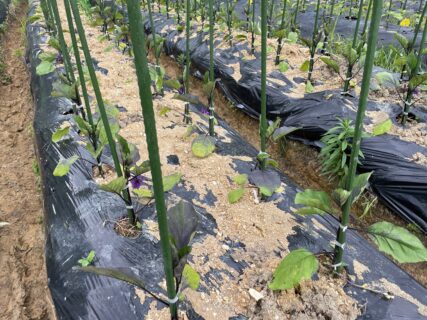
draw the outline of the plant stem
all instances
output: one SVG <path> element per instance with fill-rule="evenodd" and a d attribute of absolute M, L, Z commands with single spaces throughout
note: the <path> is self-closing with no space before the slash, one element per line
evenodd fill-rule
<path fill-rule="evenodd" d="M 327 29 L 331 28 L 331 30 L 327 30 L 327 32 L 325 27 L 325 36 L 323 42 L 323 49 L 326 55 L 327 53 L 328 55 L 327 49 L 328 45 L 328 41 L 329 33 L 332 32 L 332 26 L 333 16 L 335 5 L 335 0 L 331 0 L 329 16 L 328 15 L 327 25 Z"/>
<path fill-rule="evenodd" d="M 268 37 L 271 37 L 271 33 L 273 28 L 273 14 L 275 2 L 275 0 L 271 0 L 270 7 L 270 9 L 268 19 Z"/>
<path fill-rule="evenodd" d="M 300 0 L 297 0 L 293 18 L 293 24 L 294 32 L 297 28 L 296 29 L 297 22 L 297 17 L 299 9 Z"/>
<path fill-rule="evenodd" d="M 364 23 L 362 34 L 362 36 L 365 36 L 367 29 L 369 18 L 371 12 L 373 0 L 369 0 L 368 8 L 367 11 Z"/>
<path fill-rule="evenodd" d="M 392 0 L 389 0 L 389 6 L 387 15 L 386 20 L 386 24 L 385 29 L 387 30 L 389 25 L 390 15 L 390 13 L 392 9 Z"/>
<path fill-rule="evenodd" d="M 138 0 L 127 0 L 130 30 L 132 42 L 134 47 L 135 63 L 144 124 L 152 176 L 154 193 L 160 237 L 167 288 L 168 296 L 169 299 L 174 299 L 176 295 L 173 273 L 171 250 L 169 240 L 168 222 L 167 219 L 161 168 L 156 127 L 155 118 L 150 87 L 151 80 L 149 75 L 148 66 L 145 48 L 145 35 L 143 31 L 143 23 Z M 170 303 L 171 319 L 177 319 L 177 303 Z"/>
<path fill-rule="evenodd" d="M 417 75 L 421 65 L 422 56 L 422 52 L 424 48 L 426 39 L 427 37 L 427 18 L 424 25 L 424 27 L 421 42 L 420 41 L 420 46 L 418 51 L 417 60 L 415 68 L 411 71 L 409 79 L 408 87 L 405 100 L 404 103 L 404 108 L 402 120 L 402 125 L 405 125 L 407 120 L 410 108 L 412 104 L 412 100 L 413 94 L 416 88 L 412 87 L 411 86 L 411 80 Z"/>
<path fill-rule="evenodd" d="M 383 0 L 375 0 L 373 4 L 373 10 L 372 19 L 369 31 L 367 50 L 361 89 L 356 119 L 354 136 L 352 144 L 348 174 L 347 174 L 345 182 L 345 189 L 349 191 L 353 190 L 354 178 L 355 178 L 360 148 L 361 139 L 363 128 L 363 121 L 365 114 L 374 60 L 379 26 L 381 20 L 383 4 Z M 353 201 L 352 197 L 349 197 L 342 208 L 341 224 L 343 227 L 338 229 L 337 237 L 336 241 L 341 245 L 335 245 L 334 256 L 334 264 L 337 268 L 335 272 L 340 273 L 343 267 L 343 257 L 344 251 L 343 246 L 346 242 L 346 233 L 344 228 L 348 227 L 351 206 Z"/>
<path fill-rule="evenodd" d="M 232 46 L 232 9 L 229 2 L 231 0 L 225 0 L 226 4 L 227 16 L 227 20 L 228 38 L 230 39 L 228 39 L 230 47 Z"/>
<path fill-rule="evenodd" d="M 266 72 L 267 49 L 267 0 L 261 0 L 261 101 L 260 128 L 260 143 L 261 153 L 266 153 L 266 132 L 267 128 L 266 107 L 266 78 L 267 70 Z M 266 166 L 266 162 L 265 159 L 261 161 L 261 169 L 264 170 Z"/>
<path fill-rule="evenodd" d="M 278 38 L 278 44 L 277 46 L 275 63 L 277 66 L 280 62 L 280 56 L 282 49 L 282 45 L 283 37 L 282 33 Z M 280 28 L 280 32 L 285 29 L 285 21 L 287 5 L 287 0 L 284 0 L 283 6 L 282 13 Z"/>
<path fill-rule="evenodd" d="M 318 22 L 320 7 L 320 0 L 317 0 L 316 12 L 315 16 L 314 27 L 312 37 L 312 45 L 310 49 L 310 54 L 309 67 L 307 79 L 307 82 L 311 80 L 314 67 L 314 56 L 316 51 L 317 43 L 316 38 L 318 35 Z"/>
<path fill-rule="evenodd" d="M 360 22 L 363 10 L 363 4 L 364 0 L 360 0 L 359 9 L 356 24 L 354 31 L 352 46 L 351 49 L 356 49 L 357 41 L 359 34 L 359 32 Z M 352 78 L 352 71 L 354 66 L 355 65 L 349 62 L 348 61 L 348 65 L 346 74 L 346 78 L 344 84 L 343 90 L 343 94 L 348 94 L 349 87 L 350 83 L 350 81 Z"/>
<path fill-rule="evenodd" d="M 213 0 L 208 0 L 209 9 L 209 82 L 215 82 L 214 63 L 214 23 L 213 14 Z M 214 113 L 214 100 L 213 102 L 214 89 L 210 92 L 209 103 L 209 132 L 210 136 L 214 136 L 215 132 L 214 133 L 215 127 L 214 129 L 215 124 Z"/>
<path fill-rule="evenodd" d="M 255 8 L 256 10 L 255 2 L 256 4 L 255 0 L 252 0 L 252 20 L 251 37 L 251 54 L 254 54 L 255 50 Z"/>
<path fill-rule="evenodd" d="M 79 50 L 74 28 L 71 11 L 70 7 L 69 0 L 64 0 L 64 3 L 66 14 L 69 31 L 73 49 L 75 59 L 79 77 L 79 82 L 81 86 L 82 90 L 82 94 L 84 99 L 85 107 L 88 121 L 94 133 L 97 127 L 94 125 L 92 113 L 90 108 L 90 104 L 85 81 L 84 77 L 84 73 L 82 67 Z M 97 142 L 95 138 L 94 143 L 94 151 L 97 147 Z M 76 96 L 80 93 L 76 90 Z M 77 89 L 77 83 L 76 86 Z"/>
<path fill-rule="evenodd" d="M 67 46 L 64 38 L 63 31 L 59 14 L 57 5 L 56 0 L 49 0 L 51 4 L 55 22 L 56 26 L 57 34 L 62 53 L 64 60 L 64 64 L 67 77 L 68 80 L 72 83 L 76 82 L 75 81 L 74 73 L 73 73 L 71 61 Z"/>
<path fill-rule="evenodd" d="M 79 11 L 76 0 L 71 0 L 70 3 L 81 44 L 84 55 L 95 94 L 101 117 L 102 122 L 104 126 L 107 138 L 114 164 L 117 176 L 122 178 L 123 174 L 117 152 L 115 143 L 109 123 L 104 103 L 95 72 L 91 56 L 89 50 L 86 38 L 81 20 Z M 127 206 L 133 205 L 128 189 L 123 189 L 122 194 Z M 136 221 L 134 209 L 127 209 L 129 221 L 132 225 L 135 225 Z"/>
<path fill-rule="evenodd" d="M 190 20 L 191 8 L 190 4 L 191 4 L 190 0 L 186 0 L 186 41 L 185 48 L 186 46 L 185 59 L 185 64 L 186 62 L 184 80 L 185 93 L 188 94 L 190 93 L 190 58 Z M 184 118 L 184 122 L 187 124 L 191 123 L 191 119 L 189 111 L 189 103 L 185 103 Z"/>

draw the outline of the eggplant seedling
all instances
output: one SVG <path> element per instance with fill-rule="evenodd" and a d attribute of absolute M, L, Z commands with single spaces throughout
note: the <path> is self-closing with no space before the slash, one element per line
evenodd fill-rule
<path fill-rule="evenodd" d="M 300 40 L 307 46 L 309 50 L 310 56 L 309 60 L 304 61 L 300 68 L 303 71 L 307 71 L 308 73 L 306 81 L 306 92 L 310 93 L 313 91 L 312 78 L 313 69 L 314 69 L 315 60 L 314 58 L 317 48 L 322 36 L 322 32 L 319 30 L 318 25 L 320 6 L 320 0 L 317 0 L 315 19 L 314 23 L 314 27 L 311 40 L 300 36 Z"/>
<path fill-rule="evenodd" d="M 80 259 L 81 267 L 73 267 L 77 270 L 95 274 L 101 276 L 105 276 L 129 283 L 138 287 L 147 293 L 159 302 L 166 306 L 174 306 L 174 311 L 171 315 L 171 320 L 178 320 L 177 313 L 178 302 L 185 300 L 184 290 L 188 288 L 194 290 L 198 289 L 200 281 L 200 276 L 195 269 L 187 263 L 188 257 L 191 252 L 191 243 L 198 226 L 198 215 L 193 205 L 187 202 L 181 201 L 167 210 L 167 219 L 169 227 L 168 234 L 170 250 L 170 254 L 172 258 L 173 278 L 176 289 L 176 293 L 175 298 L 163 297 L 153 292 L 145 285 L 144 280 L 139 278 L 130 270 L 123 271 L 123 268 L 103 268 L 89 265 L 92 261 L 86 264 L 86 260 Z"/>

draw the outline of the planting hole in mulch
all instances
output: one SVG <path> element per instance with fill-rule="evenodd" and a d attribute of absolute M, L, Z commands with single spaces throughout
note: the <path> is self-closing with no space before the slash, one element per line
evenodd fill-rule
<path fill-rule="evenodd" d="M 129 221 L 128 217 L 123 217 L 116 222 L 114 226 L 114 230 L 120 235 L 129 238 L 134 239 L 138 238 L 141 234 L 142 230 L 136 226 L 130 224 Z"/>
<path fill-rule="evenodd" d="M 336 278 L 332 275 L 331 268 L 331 256 L 321 255 L 317 257 L 319 261 L 318 279 L 303 281 L 296 288 L 282 291 L 274 291 L 267 289 L 267 285 L 271 278 L 271 274 L 263 272 L 259 272 L 253 279 L 253 286 L 263 297 L 254 304 L 250 306 L 249 314 L 249 318 L 254 320 L 269 319 L 354 319 L 361 315 L 362 306 L 359 305 L 356 300 L 346 294 L 344 288 L 347 282 L 347 273 L 343 272 L 341 276 Z"/>

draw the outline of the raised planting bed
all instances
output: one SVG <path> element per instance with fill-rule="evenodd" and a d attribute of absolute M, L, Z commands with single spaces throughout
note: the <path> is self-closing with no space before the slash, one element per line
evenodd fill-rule
<path fill-rule="evenodd" d="M 271 168 L 272 180 L 279 176 L 279 186 L 271 196 L 261 196 L 254 184 L 258 151 L 219 118 L 215 131 L 217 135 L 215 152 L 202 159 L 193 155 L 192 136 L 207 130 L 208 122 L 204 105 L 191 104 L 192 127 L 182 122 L 186 102 L 174 98 L 176 91 L 165 86 L 164 95 L 154 98 L 154 106 L 162 169 L 165 176 L 179 175 L 179 181 L 165 193 L 169 208 L 183 200 L 193 204 L 198 218 L 198 226 L 187 263 L 200 274 L 199 290 L 184 289 L 179 316 L 185 319 L 304 319 L 391 319 L 395 318 L 422 319 L 427 316 L 427 290 L 353 230 L 348 229 L 345 260 L 348 271 L 338 278 L 333 278 L 330 255 L 339 223 L 335 217 L 328 214 L 302 217 L 293 212 L 302 206 L 295 204 L 295 196 L 301 190 L 284 174 Z M 149 294 L 165 297 L 165 285 L 156 213 L 151 196 L 135 198 L 133 203 L 140 226 L 125 235 L 117 233 L 122 219 L 127 214 L 126 206 L 119 196 L 102 190 L 99 186 L 113 178 L 107 169 L 102 176 L 96 176 L 92 158 L 74 117 L 76 110 L 71 99 L 55 97 L 62 64 L 60 59 L 53 63 L 55 70 L 40 77 L 40 52 L 51 52 L 48 35 L 40 20 L 27 25 L 28 54 L 35 107 L 34 126 L 42 179 L 47 242 L 46 255 L 49 284 L 58 319 L 167 319 L 169 312 L 167 307 Z M 84 20 L 84 27 L 93 62 L 98 70 L 96 74 L 104 97 L 114 108 L 121 135 L 134 145 L 139 154 L 140 162 L 148 157 L 133 59 L 112 46 L 112 42 L 99 40 L 100 30 Z M 274 292 L 268 288 L 278 263 L 292 250 L 302 248 L 317 254 L 319 267 L 314 275 L 293 289 Z M 99 267 L 114 267 L 138 277 L 144 283 L 145 291 L 120 281 L 76 270 L 79 261 Z M 247 174 L 253 182 L 245 184 L 242 199 L 230 205 L 229 192 L 239 186 L 236 174 Z M 69 174 L 58 176 L 58 163 L 75 155 L 79 156 L 69 168 Z M 148 172 L 140 182 L 143 189 L 151 186 L 152 177 Z M 102 163 L 112 166 L 114 161 L 103 151 Z M 63 3 L 58 3 L 61 20 L 66 21 Z M 138 193 L 141 187 L 132 182 L 131 191 Z M 39 3 L 35 1 L 30 12 L 33 17 Z M 59 139 L 58 128 L 69 128 Z M 88 86 L 89 96 L 93 100 L 93 86 Z"/>
<path fill-rule="evenodd" d="M 371 188 L 384 204 L 407 221 L 420 227 L 425 234 L 427 230 L 427 191 L 426 187 L 427 175 L 427 112 L 425 108 L 425 94 L 418 108 L 413 108 L 412 113 L 419 119 L 407 128 L 403 128 L 398 124 L 397 117 L 401 112 L 401 108 L 395 99 L 382 97 L 375 99 L 375 94 L 371 95 L 372 100 L 368 103 L 365 129 L 371 133 L 375 126 L 389 119 L 392 123 L 388 133 L 363 139 L 361 149 L 365 156 L 359 168 L 360 172 L 374 171 L 370 181 Z M 274 64 L 275 52 L 268 57 L 267 94 L 267 116 L 273 121 L 280 117 L 282 126 L 296 129 L 287 136 L 317 147 L 325 146 L 319 139 L 330 129 L 338 125 L 340 119 L 355 120 L 358 99 L 350 96 L 342 96 L 339 90 L 333 89 L 340 86 L 340 79 L 332 75 L 325 64 L 314 71 L 314 79 L 322 79 L 312 93 L 304 93 L 304 72 L 299 69 L 300 65 L 309 58 L 308 53 L 299 46 L 291 46 L 290 52 L 286 50 L 283 55 L 290 65 L 290 70 L 283 73 Z M 227 98 L 238 108 L 253 117 L 259 118 L 260 107 L 261 77 L 260 71 L 261 61 L 259 54 L 251 55 L 250 45 L 245 42 L 235 42 L 231 48 L 221 40 L 219 34 L 216 41 L 215 66 L 215 77 L 221 80 L 218 84 Z M 193 26 L 190 47 L 193 73 L 200 77 L 209 69 L 209 46 L 207 33 L 202 31 L 200 26 Z M 155 16 L 154 22 L 156 32 L 165 39 L 166 53 L 176 58 L 185 51 L 185 34 L 176 30 L 175 22 L 162 16 Z M 150 24 L 147 20 L 146 25 L 147 34 L 150 34 Z M 296 51 L 303 55 L 298 56 Z"/>

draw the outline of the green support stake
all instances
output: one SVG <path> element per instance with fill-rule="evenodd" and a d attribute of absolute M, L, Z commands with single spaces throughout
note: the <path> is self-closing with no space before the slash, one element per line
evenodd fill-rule
<path fill-rule="evenodd" d="M 316 48 L 317 44 L 315 39 L 316 39 L 318 32 L 318 23 L 320 7 L 320 0 L 317 0 L 316 12 L 315 16 L 314 27 L 312 37 L 312 45 L 310 49 L 310 54 L 309 67 L 307 79 L 307 82 L 311 81 L 313 71 L 314 67 L 314 57 L 316 50 Z"/>
<path fill-rule="evenodd" d="M 64 3 L 67 19 L 72 45 L 77 68 L 79 77 L 79 81 L 82 88 L 82 93 L 84 100 L 87 117 L 89 123 L 94 131 L 96 127 L 94 126 L 92 113 L 90 107 L 89 96 L 88 96 L 86 84 L 82 67 L 77 40 L 74 29 L 74 25 L 73 23 L 69 0 L 64 0 Z M 76 93 L 78 94 L 78 90 Z"/>
<path fill-rule="evenodd" d="M 354 137 L 353 139 L 348 174 L 345 181 L 345 190 L 352 190 L 356 173 L 357 166 L 360 149 L 361 138 L 363 130 L 363 122 L 365 114 L 373 66 L 375 55 L 377 41 L 378 31 L 381 19 L 383 6 L 383 0 L 375 0 L 373 4 L 372 20 L 369 30 L 368 42 L 362 82 L 356 119 Z M 348 226 L 350 214 L 350 211 L 353 200 L 350 196 L 343 206 L 340 226 L 338 230 L 334 255 L 334 271 L 339 274 L 343 268 L 343 260 L 344 248 L 346 241 L 346 230 Z"/>
<path fill-rule="evenodd" d="M 154 54 L 156 62 L 156 72 L 160 77 L 161 72 L 160 67 L 160 62 L 159 57 L 161 50 L 158 50 L 157 37 L 151 7 L 151 0 L 147 0 L 148 6 L 149 18 L 151 30 L 151 33 L 153 37 L 154 49 Z M 163 86 L 158 93 L 162 96 L 164 95 Z"/>
<path fill-rule="evenodd" d="M 209 1 L 208 5 L 209 15 L 209 68 L 209 81 L 211 82 L 215 81 L 214 64 L 214 24 L 215 22 L 213 16 L 213 0 L 207 0 Z M 210 136 L 214 136 L 215 132 L 214 104 L 213 98 L 214 94 L 214 90 L 212 90 L 209 99 L 209 132 Z"/>
<path fill-rule="evenodd" d="M 357 44 L 357 41 L 359 34 L 360 21 L 362 16 L 363 8 L 363 4 L 364 0 L 360 0 L 358 15 L 354 32 L 352 44 L 352 48 L 355 49 Z M 347 95 L 349 89 L 350 81 L 353 75 L 352 76 L 353 67 L 349 63 L 346 74 L 346 78 L 345 80 L 342 94 Z"/>
<path fill-rule="evenodd" d="M 71 60 L 66 43 L 64 38 L 62 26 L 57 5 L 56 0 L 47 0 L 50 1 L 54 17 L 57 33 L 58 38 L 61 49 L 62 54 L 64 58 L 64 63 L 66 74 L 68 79 L 71 83 L 75 83 L 75 79 L 74 74 L 72 68 Z"/>
<path fill-rule="evenodd" d="M 371 14 L 373 0 L 369 0 L 369 2 L 367 12 L 365 18 L 362 34 L 362 36 L 364 36 L 366 35 L 368 23 L 370 14 Z"/>
<path fill-rule="evenodd" d="M 188 94 L 190 93 L 190 57 L 190 22 L 191 8 L 190 4 L 191 4 L 190 0 L 186 0 L 186 28 L 185 26 L 186 34 L 186 42 L 185 49 L 186 47 L 185 56 L 185 64 L 186 62 L 185 68 L 184 81 L 185 93 Z M 184 122 L 187 124 L 191 123 L 191 119 L 189 111 L 189 103 L 185 103 L 184 118 Z"/>
<path fill-rule="evenodd" d="M 112 134 L 104 104 L 92 61 L 83 27 L 78 7 L 76 0 L 70 0 L 71 7 L 81 44 L 84 55 L 87 65 L 92 84 L 101 116 L 101 119 L 104 126 L 113 161 L 117 176 L 122 178 L 123 173 L 116 149 L 116 145 Z M 129 191 L 128 189 L 124 189 L 122 193 L 123 198 L 127 206 L 132 206 L 132 202 Z M 136 225 L 136 220 L 135 213 L 133 208 L 127 208 L 129 221 L 132 225 Z"/>
<path fill-rule="evenodd" d="M 283 34 L 278 37 L 278 43 L 276 51 L 275 65 L 278 65 L 280 62 L 280 56 L 282 49 Z M 284 0 L 282 12 L 282 14 L 280 26 L 280 31 L 284 30 L 285 26 L 285 21 L 287 5 L 287 0 Z"/>
<path fill-rule="evenodd" d="M 170 301 L 170 310 L 172 319 L 177 319 L 177 304 L 175 284 L 173 272 L 172 260 L 167 219 L 161 168 L 154 111 L 150 87 L 151 80 L 149 76 L 148 66 L 145 47 L 145 37 L 141 13 L 138 0 L 127 0 L 130 30 L 132 42 L 134 49 L 135 62 L 138 84 L 147 143 L 152 176 L 154 193 L 160 237 L 166 281 L 168 297 Z"/>
<path fill-rule="evenodd" d="M 267 128 L 266 107 L 266 77 L 267 71 L 266 69 L 267 65 L 266 60 L 267 62 L 267 0 L 261 0 L 261 101 L 260 128 L 260 145 L 261 149 L 260 154 L 266 154 L 266 132 Z M 261 161 L 261 169 L 264 170 L 266 165 L 265 159 Z"/>

